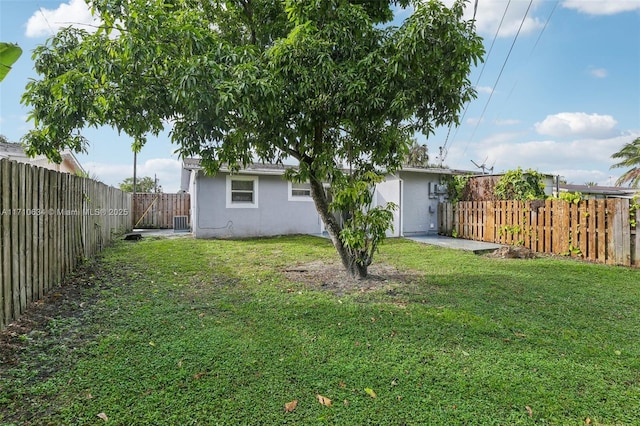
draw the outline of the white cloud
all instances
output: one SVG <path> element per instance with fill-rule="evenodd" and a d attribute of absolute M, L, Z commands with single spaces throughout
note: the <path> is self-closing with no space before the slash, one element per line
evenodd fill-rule
<path fill-rule="evenodd" d="M 603 68 L 591 68 L 589 71 L 589 73 L 593 76 L 597 78 L 606 78 L 608 74 L 607 70 Z"/>
<path fill-rule="evenodd" d="M 514 119 L 498 119 L 494 121 L 494 125 L 495 124 L 499 126 L 510 126 L 520 124 L 520 120 Z"/>
<path fill-rule="evenodd" d="M 485 120 L 484 119 L 477 117 L 470 117 L 466 119 L 465 122 L 470 125 L 476 125 L 481 123 Z"/>
<path fill-rule="evenodd" d="M 176 193 L 180 188 L 181 169 L 182 165 L 181 161 L 167 158 L 148 159 L 142 163 L 137 165 L 137 177 L 157 177 L 157 178 L 165 193 Z M 95 162 L 87 162 L 82 165 L 90 175 L 96 175 L 98 179 L 108 185 L 116 187 L 125 179 L 133 176 L 133 169 L 132 164 L 110 164 Z"/>
<path fill-rule="evenodd" d="M 579 185 L 583 185 L 589 182 L 594 182 L 601 186 L 614 186 L 616 180 L 619 177 L 601 170 L 585 169 L 556 169 L 548 172 L 557 176 L 571 184 Z"/>
<path fill-rule="evenodd" d="M 564 142 L 554 140 L 536 140 L 522 141 L 522 136 L 515 133 L 499 133 L 481 141 L 468 150 L 463 143 L 453 146 L 449 151 L 446 163 L 453 168 L 470 170 L 475 168 L 468 160 L 481 161 L 486 158 L 487 167 L 493 166 L 496 173 L 512 170 L 518 167 L 529 168 L 545 173 L 561 176 L 570 183 L 581 184 L 588 182 L 596 182 L 601 185 L 609 185 L 614 183 L 620 173 L 618 169 L 611 170 L 610 166 L 615 162 L 611 158 L 612 154 L 617 151 L 626 143 L 640 136 L 640 131 L 634 131 L 606 139 L 583 138 Z"/>
<path fill-rule="evenodd" d="M 478 93 L 488 94 L 492 94 L 493 92 L 493 88 L 488 86 L 476 86 L 475 89 L 476 89 Z"/>
<path fill-rule="evenodd" d="M 41 8 L 32 15 L 29 19 L 26 26 L 26 36 L 32 38 L 53 36 L 60 28 L 71 26 L 83 28 L 89 31 L 94 31 L 100 22 L 99 18 L 92 16 L 88 6 L 84 0 L 69 0 L 69 3 L 63 3 L 56 9 L 52 10 Z"/>
<path fill-rule="evenodd" d="M 611 15 L 626 12 L 640 10 L 640 1 L 636 0 L 566 0 L 561 4 L 564 8 L 576 10 L 581 13 L 592 15 Z"/>
<path fill-rule="evenodd" d="M 505 0 L 483 0 L 477 2 L 476 20 L 476 24 L 478 32 L 486 36 L 488 35 L 493 36 L 499 28 L 498 37 L 511 37 L 515 35 L 522 24 L 521 34 L 533 33 L 543 27 L 543 22 L 533 15 L 537 5 L 542 3 L 538 0 L 534 2 L 523 22 L 528 5 L 528 2 L 521 1 L 509 2 Z M 465 19 L 471 19 L 473 16 L 475 1 L 471 1 L 466 5 L 465 15 Z M 447 0 L 444 2 L 448 7 L 453 4 L 454 0 Z M 504 14 L 504 19 L 501 26 L 500 23 Z"/>
<path fill-rule="evenodd" d="M 562 138 L 570 136 L 579 137 L 584 137 L 601 138 L 613 136 L 617 122 L 611 115 L 588 114 L 583 112 L 569 113 L 565 112 L 547 116 L 542 122 L 535 123 L 534 127 L 539 134 Z"/>

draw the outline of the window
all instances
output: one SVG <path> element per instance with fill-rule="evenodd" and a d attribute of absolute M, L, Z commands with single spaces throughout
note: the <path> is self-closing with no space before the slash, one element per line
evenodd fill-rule
<path fill-rule="evenodd" d="M 227 176 L 227 208 L 258 208 L 258 176 Z"/>
<path fill-rule="evenodd" d="M 236 180 L 231 180 L 231 202 L 244 202 L 253 203 L 254 199 L 254 181 Z"/>
<path fill-rule="evenodd" d="M 289 201 L 312 201 L 311 194 L 311 188 L 309 183 L 295 183 L 289 182 Z"/>

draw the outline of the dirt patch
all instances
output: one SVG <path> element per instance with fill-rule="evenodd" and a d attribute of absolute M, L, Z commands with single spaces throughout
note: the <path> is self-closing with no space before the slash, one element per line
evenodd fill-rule
<path fill-rule="evenodd" d="M 506 246 L 498 249 L 491 253 L 484 255 L 492 258 L 513 259 L 533 259 L 537 257 L 535 253 L 529 249 L 521 246 Z"/>
<path fill-rule="evenodd" d="M 60 285 L 50 289 L 46 295 L 39 300 L 30 304 L 19 319 L 7 325 L 0 333 L 0 378 L 6 377 L 7 371 L 25 361 L 25 352 L 30 351 L 38 351 L 44 353 L 53 349 L 65 348 L 65 350 L 73 351 L 87 341 L 95 338 L 82 328 L 88 316 L 92 314 L 92 307 L 100 300 L 99 293 L 102 290 L 124 281 L 127 271 L 121 269 L 117 271 L 104 268 L 97 259 L 83 264 Z M 34 377 L 41 379 L 47 376 L 46 372 L 52 369 L 56 370 L 55 366 L 34 366 L 34 368 L 42 367 Z"/>
<path fill-rule="evenodd" d="M 395 285 L 412 283 L 421 277 L 420 273 L 413 271 L 401 271 L 394 267 L 380 263 L 375 263 L 369 267 L 367 278 L 358 280 L 348 277 L 342 265 L 338 262 L 315 261 L 284 269 L 285 276 L 290 280 L 296 282 L 301 282 L 312 289 L 328 291 L 338 295 L 387 289 Z"/>
<path fill-rule="evenodd" d="M 0 331 L 0 394 L 4 398 L 0 403 L 0 420 L 18 424 L 27 424 L 50 411 L 54 402 L 49 395 L 31 395 L 25 399 L 20 386 L 14 386 L 15 383 L 28 383 L 46 380 L 57 372 L 68 368 L 76 362 L 86 344 L 96 339 L 91 328 L 86 326 L 94 312 L 95 305 L 101 301 L 100 292 L 116 285 L 123 285 L 126 281 L 128 271 L 124 268 L 117 269 L 106 268 L 95 260 L 82 265 L 59 286 L 50 289 L 46 296 L 35 302 L 31 303 L 21 317 Z"/>

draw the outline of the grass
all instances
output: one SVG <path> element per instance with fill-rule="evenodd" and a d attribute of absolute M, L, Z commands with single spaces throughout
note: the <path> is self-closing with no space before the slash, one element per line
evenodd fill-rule
<path fill-rule="evenodd" d="M 237 241 L 209 241 L 186 239 L 147 239 L 137 243 L 119 243 L 105 251 L 82 292 L 77 315 L 51 319 L 41 335 L 28 334 L 19 365 L 0 368 L 0 422 L 7 424 L 105 424 L 98 414 L 105 413 L 109 424 L 189 425 L 240 424 L 497 424 L 636 424 L 640 407 L 640 271 L 553 258 L 529 260 L 501 260 L 394 239 L 385 244 L 376 261 L 417 272 L 412 282 L 381 282 L 376 290 L 337 296 L 287 279 L 281 271 L 291 265 L 336 257 L 328 241 L 307 236 Z M 297 400 L 295 411 L 285 413 L 284 403 Z M 333 400 L 330 407 L 319 404 L 317 394 Z"/>

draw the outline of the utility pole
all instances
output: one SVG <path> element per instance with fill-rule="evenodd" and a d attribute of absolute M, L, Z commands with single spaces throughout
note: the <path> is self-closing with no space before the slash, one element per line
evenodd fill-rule
<path fill-rule="evenodd" d="M 442 168 L 445 155 L 446 155 L 444 146 L 440 146 L 439 149 L 439 167 Z"/>
<path fill-rule="evenodd" d="M 133 195 L 137 194 L 136 193 L 137 185 L 137 175 L 136 177 L 137 169 L 137 153 L 138 152 L 134 151 L 134 157 L 133 176 Z"/>

